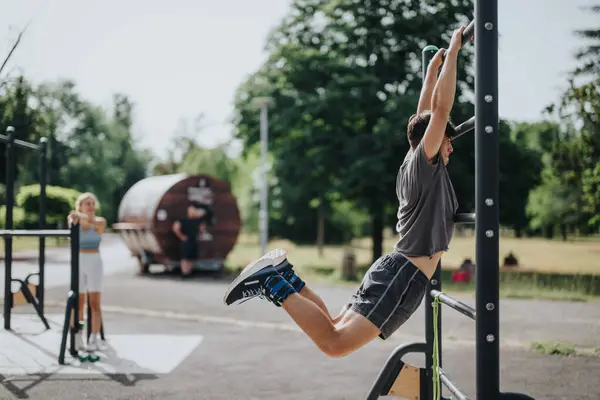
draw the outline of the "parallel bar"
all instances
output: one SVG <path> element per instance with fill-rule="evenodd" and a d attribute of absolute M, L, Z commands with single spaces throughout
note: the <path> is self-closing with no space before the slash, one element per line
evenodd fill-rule
<path fill-rule="evenodd" d="M 463 213 L 459 214 L 454 215 L 454 222 L 457 223 L 475 223 L 476 221 L 476 213 Z"/>
<path fill-rule="evenodd" d="M 455 140 L 463 135 L 472 131 L 475 129 L 475 118 L 474 116 L 462 123 L 455 128 L 456 133 L 451 139 L 451 140 Z"/>
<path fill-rule="evenodd" d="M 40 146 L 35 144 L 24 141 L 17 139 L 13 139 L 13 143 L 18 146 L 23 148 L 27 148 L 39 151 L 41 150 Z M 0 134 L 0 140 L 4 142 L 8 142 L 9 140 L 8 136 Z"/>
<path fill-rule="evenodd" d="M 477 220 L 476 225 L 476 257 L 477 263 L 476 286 L 476 308 L 477 312 L 476 329 L 476 399 L 499 400 L 500 391 L 499 344 L 499 230 L 498 189 L 499 175 L 498 62 L 498 0 L 475 0 L 475 18 L 477 25 L 475 32 L 475 113 L 476 119 L 475 136 L 476 182 L 475 199 Z"/>
<path fill-rule="evenodd" d="M 0 237 L 10 238 L 11 237 L 70 237 L 70 230 L 0 230 Z"/>
<path fill-rule="evenodd" d="M 447 374 L 440 368 L 438 368 L 438 371 L 440 376 L 440 380 L 450 391 L 455 397 L 456 395 L 457 400 L 469 400 L 469 398 L 452 382 Z"/>
<path fill-rule="evenodd" d="M 451 297 L 436 290 L 431 290 L 431 296 L 434 297 L 438 296 L 440 301 L 450 307 L 461 313 L 466 316 L 476 321 L 476 310 L 464 303 Z"/>

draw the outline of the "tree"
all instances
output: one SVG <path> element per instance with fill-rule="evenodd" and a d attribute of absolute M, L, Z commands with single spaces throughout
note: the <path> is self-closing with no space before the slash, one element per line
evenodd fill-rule
<path fill-rule="evenodd" d="M 558 105 L 549 107 L 549 113 L 556 112 L 557 116 L 563 123 L 568 140 L 557 145 L 552 161 L 556 163 L 557 175 L 562 176 L 563 180 L 571 189 L 576 188 L 579 195 L 576 204 L 581 217 L 586 223 L 586 228 L 590 230 L 597 230 L 600 225 L 600 220 L 597 216 L 600 212 L 600 197 L 597 187 L 600 156 L 600 29 L 596 28 L 577 30 L 575 34 L 589 42 L 574 55 L 580 64 L 573 72 L 566 91 Z M 592 12 L 600 14 L 600 5 L 588 7 Z"/>
<path fill-rule="evenodd" d="M 236 128 L 236 135 L 248 145 L 258 142 L 257 116 L 248 112 L 249 93 L 272 96 L 275 100 L 272 121 L 273 141 L 269 144 L 274 156 L 276 171 L 297 171 L 295 186 L 315 193 L 316 199 L 339 196 L 367 210 L 370 216 L 374 260 L 382 254 L 382 243 L 386 209 L 397 206 L 394 187 L 397 170 L 408 149 L 408 144 L 404 132 L 409 116 L 415 111 L 421 84 L 419 62 L 422 48 L 427 44 L 447 45 L 452 32 L 459 22 L 466 23 L 472 16 L 472 1 L 463 0 L 452 3 L 388 0 L 357 2 L 346 0 L 328 1 L 322 0 L 298 1 L 292 3 L 291 10 L 277 29 L 270 35 L 267 45 L 270 56 L 266 64 L 243 84 L 236 99 L 236 108 L 241 116 Z M 470 62 L 472 51 L 467 47 L 460 56 L 458 99 L 473 81 L 465 67 Z M 461 122 L 472 115 L 472 106 L 456 103 L 454 118 Z"/>
<path fill-rule="evenodd" d="M 22 77 L 8 81 L 0 98 L 0 107 L 3 126 L 13 125 L 19 139 L 35 143 L 43 136 L 48 139 L 48 158 L 46 172 L 48 184 L 83 191 L 92 191 L 99 197 L 103 213 L 109 221 L 116 219 L 118 205 L 125 190 L 134 183 L 146 175 L 149 154 L 141 149 L 135 148 L 130 130 L 132 122 L 131 112 L 133 107 L 125 95 L 116 95 L 114 116 L 80 97 L 72 81 L 46 82 L 36 86 Z M 17 176 L 16 189 L 23 185 L 39 184 L 39 157 L 34 151 L 15 151 Z M 1 151 L 0 162 L 4 163 L 4 151 Z"/>
<path fill-rule="evenodd" d="M 600 75 L 600 28 L 592 28 L 588 29 L 575 30 L 575 35 L 589 43 L 577 51 L 575 55 L 576 60 L 582 63 L 572 72 L 576 76 L 596 76 Z M 597 5 L 581 7 L 585 10 L 600 14 L 600 4 Z"/>
<path fill-rule="evenodd" d="M 532 189 L 540 183 L 540 175 L 542 166 L 541 159 L 542 152 L 541 147 L 546 146 L 546 142 L 540 143 L 540 137 L 548 136 L 547 124 L 543 123 L 536 124 L 522 123 L 512 126 L 505 121 L 500 121 L 499 142 L 501 158 L 500 157 L 499 198 L 500 205 L 499 212 L 500 225 L 511 227 L 514 231 L 516 237 L 521 237 L 524 230 L 528 228 L 530 222 L 526 207 L 529 195 Z M 550 126 L 550 133 L 553 127 L 557 130 L 556 126 Z"/>

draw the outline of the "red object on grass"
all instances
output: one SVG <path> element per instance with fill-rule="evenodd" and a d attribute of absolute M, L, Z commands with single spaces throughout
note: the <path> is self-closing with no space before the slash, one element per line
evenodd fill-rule
<path fill-rule="evenodd" d="M 471 275 L 468 271 L 460 270 L 459 271 L 455 271 L 452 275 L 452 282 L 455 283 L 469 283 L 471 279 Z"/>

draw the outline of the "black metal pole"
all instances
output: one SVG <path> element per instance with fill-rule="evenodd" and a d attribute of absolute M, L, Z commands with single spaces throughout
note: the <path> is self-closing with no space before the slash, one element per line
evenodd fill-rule
<path fill-rule="evenodd" d="M 427 382 L 428 392 L 431 396 L 434 392 L 433 387 L 433 354 L 434 332 L 433 298 L 431 295 L 431 290 L 436 290 L 441 291 L 441 262 L 440 262 L 430 281 L 428 289 L 425 296 L 425 320 L 426 352 L 426 369 L 428 376 Z M 427 75 L 427 69 L 430 62 L 439 49 L 436 46 L 430 45 L 424 48 L 422 52 L 422 69 L 423 83 Z M 442 328 L 441 323 L 441 309 L 438 309 L 437 327 L 440 332 Z M 439 356 L 439 365 L 442 366 L 442 347 L 441 342 L 438 344 Z"/>
<path fill-rule="evenodd" d="M 72 315 L 74 294 L 71 290 L 68 293 L 65 311 L 65 316 L 60 346 L 58 359 L 59 365 L 65 365 L 65 357 L 67 341 L 69 337 L 70 316 Z M 73 344 L 70 344 L 71 348 L 73 347 Z"/>
<path fill-rule="evenodd" d="M 6 130 L 7 137 L 5 158 L 6 160 L 6 177 L 5 200 L 6 216 L 5 229 L 10 230 L 13 228 L 13 214 L 14 192 L 14 128 L 10 125 Z M 12 277 L 12 237 L 5 235 L 5 271 L 4 294 L 4 308 L 3 312 L 4 324 L 4 330 L 11 330 L 11 311 L 13 303 L 13 299 L 11 287 Z"/>
<path fill-rule="evenodd" d="M 71 291 L 73 294 L 73 325 L 70 331 L 70 350 L 71 354 L 76 354 L 75 343 L 75 335 L 79 330 L 79 309 L 82 305 L 79 302 L 79 253 L 80 249 L 79 242 L 79 224 L 71 224 L 71 234 L 70 238 L 71 242 Z"/>
<path fill-rule="evenodd" d="M 476 399 L 498 400 L 500 375 L 499 370 L 499 216 L 498 206 L 499 152 L 498 131 L 499 127 L 498 112 L 498 0 L 475 0 L 475 20 L 477 25 L 475 31 L 475 128 L 476 188 L 475 192 L 476 210 L 476 257 L 477 263 L 476 286 Z"/>
<path fill-rule="evenodd" d="M 46 177 L 47 171 L 46 167 L 47 153 L 47 138 L 40 138 L 40 148 L 39 173 L 40 188 L 39 209 L 39 229 L 43 231 L 46 227 Z M 38 258 L 39 266 L 39 282 L 36 294 L 39 304 L 40 309 L 43 316 L 44 310 L 45 275 L 45 237 L 40 235 L 39 242 L 39 254 Z"/>

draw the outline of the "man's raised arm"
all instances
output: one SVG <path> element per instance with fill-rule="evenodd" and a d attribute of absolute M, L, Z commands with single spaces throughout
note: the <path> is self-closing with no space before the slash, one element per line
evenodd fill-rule
<path fill-rule="evenodd" d="M 442 67 L 441 72 L 433 91 L 431 106 L 431 118 L 423 138 L 423 142 L 424 150 L 428 159 L 432 159 L 438 153 L 444 137 L 445 131 L 453 105 L 456 92 L 456 66 L 458 53 L 462 45 L 462 36 L 465 26 L 461 26 L 459 29 L 455 30 L 449 47 L 445 54 L 445 60 Z"/>
<path fill-rule="evenodd" d="M 434 88 L 438 78 L 438 72 L 443 60 L 443 55 L 446 50 L 442 48 L 434 55 L 427 67 L 426 74 L 418 103 L 417 114 L 418 115 L 425 111 L 431 110 L 432 96 Z"/>

